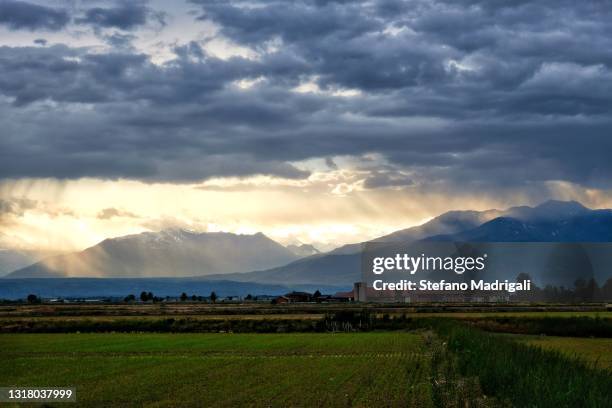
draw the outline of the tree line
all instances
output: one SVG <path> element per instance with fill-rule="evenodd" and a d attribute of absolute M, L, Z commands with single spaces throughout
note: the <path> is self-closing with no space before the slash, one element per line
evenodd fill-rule
<path fill-rule="evenodd" d="M 189 300 L 194 302 L 199 301 L 199 302 L 208 301 L 215 303 L 218 298 L 218 296 L 215 291 L 212 291 L 208 297 L 205 297 L 193 294 L 192 296 L 187 295 L 184 291 L 179 297 L 180 301 L 185 302 Z M 152 302 L 154 303 L 169 299 L 169 297 L 164 298 L 155 296 L 152 292 L 142 291 L 138 299 L 143 302 Z M 136 301 L 136 297 L 134 294 L 130 294 L 124 298 L 124 302 L 132 302 Z"/>
<path fill-rule="evenodd" d="M 594 278 L 586 279 L 580 278 L 574 281 L 573 287 L 555 286 L 550 284 L 543 287 L 539 287 L 532 281 L 532 288 L 530 292 L 518 294 L 516 298 L 532 301 L 551 302 L 574 303 L 612 301 L 612 278 L 609 278 L 601 287 Z M 521 282 L 524 280 L 531 280 L 530 276 L 526 273 L 522 273 L 517 276 L 516 281 Z"/>

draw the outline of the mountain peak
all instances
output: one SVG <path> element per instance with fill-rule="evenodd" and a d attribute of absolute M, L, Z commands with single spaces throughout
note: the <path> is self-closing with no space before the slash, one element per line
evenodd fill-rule
<path fill-rule="evenodd" d="M 578 213 L 588 211 L 589 209 L 580 203 L 576 201 L 547 200 L 533 208 L 538 209 L 552 211 L 577 212 Z"/>
<path fill-rule="evenodd" d="M 574 201 L 569 201 L 549 200 L 535 207 L 531 211 L 531 217 L 527 218 L 534 218 L 551 221 L 552 220 L 570 218 L 588 213 L 590 210 L 578 202 Z"/>
<path fill-rule="evenodd" d="M 178 277 L 243 272 L 280 266 L 298 259 L 296 255 L 280 244 L 260 233 L 254 234 L 237 234 L 226 232 L 203 232 L 191 231 L 180 228 L 170 228 L 155 232 L 145 232 L 106 240 L 81 252 L 56 257 L 13 272 L 13 277 L 60 276 L 79 277 Z"/>
<path fill-rule="evenodd" d="M 524 221 L 543 221 L 547 222 L 570 218 L 589 213 L 591 210 L 576 201 L 548 200 L 534 207 L 523 206 L 517 207 L 513 207 L 505 211 L 504 216 L 515 218 Z"/>

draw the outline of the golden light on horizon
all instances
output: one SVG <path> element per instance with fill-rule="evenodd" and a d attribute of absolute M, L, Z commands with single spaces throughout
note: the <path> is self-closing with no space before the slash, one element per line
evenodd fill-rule
<path fill-rule="evenodd" d="M 448 210 L 459 209 L 484 210 L 528 203 L 529 197 L 519 195 L 490 197 L 423 189 L 418 187 L 371 189 L 356 187 L 339 195 L 336 187 L 343 184 L 362 185 L 358 172 L 346 170 L 320 171 L 303 180 L 291 180 L 268 177 L 220 178 L 193 184 L 148 183 L 126 180 L 81 179 L 70 181 L 47 179 L 32 179 L 0 182 L 0 198 L 10 205 L 0 220 L 0 247 L 45 250 L 81 250 L 107 238 L 173 227 L 180 227 L 200 231 L 221 231 L 250 234 L 261 232 L 281 243 L 311 243 L 325 251 L 343 244 L 360 242 L 419 224 Z M 610 195 L 590 190 L 579 190 L 568 184 L 554 186 L 558 194 L 566 198 L 580 198 L 583 202 L 601 204 L 610 203 Z"/>

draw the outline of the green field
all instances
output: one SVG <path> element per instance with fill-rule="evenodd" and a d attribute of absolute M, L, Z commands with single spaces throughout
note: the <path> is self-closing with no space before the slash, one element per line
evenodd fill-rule
<path fill-rule="evenodd" d="M 569 357 L 581 359 L 599 368 L 608 369 L 612 370 L 612 339 L 608 338 L 589 338 L 567 337 L 545 336 L 521 335 L 509 335 L 512 338 L 532 346 L 536 346 L 545 349 L 558 351 Z"/>
<path fill-rule="evenodd" d="M 0 375 L 0 384 L 8 386 L 76 386 L 79 405 L 92 406 L 106 405 L 155 406 L 249 406 L 431 406 L 430 361 L 421 337 L 415 334 L 395 332 L 389 333 L 318 334 L 6 334 L 0 336 L 0 355 L 3 365 Z"/>
<path fill-rule="evenodd" d="M 604 310 L 540 310 L 536 308 L 532 310 L 501 311 L 496 307 L 488 311 L 465 311 L 447 312 L 442 307 L 440 312 L 416 311 L 411 308 L 387 310 L 383 308 L 347 306 L 345 310 L 335 306 L 328 309 L 316 304 L 301 308 L 276 309 L 274 313 L 264 313 L 268 310 L 256 306 L 250 311 L 244 307 L 224 308 L 208 305 L 199 305 L 190 311 L 183 307 L 174 306 L 153 308 L 146 305 L 141 315 L 137 314 L 138 306 L 105 305 L 80 309 L 76 306 L 66 307 L 39 305 L 0 308 L 0 333 L 89 333 L 122 332 L 221 333 L 232 332 L 236 333 L 321 332 L 330 331 L 329 321 L 349 321 L 353 324 L 368 322 L 372 327 L 359 326 L 359 331 L 375 329 L 382 330 L 413 329 L 422 326 L 424 321 L 435 319 L 463 320 L 478 325 L 482 330 L 523 334 L 541 334 L 582 337 L 612 337 L 612 312 Z M 193 314 L 194 310 L 203 314 Z"/>
<path fill-rule="evenodd" d="M 79 406 L 187 406 L 280 406 L 311 407 L 322 406 L 497 407 L 517 406 L 552 407 L 571 406 L 602 407 L 612 400 L 612 324 L 609 311 L 601 310 L 463 311 L 438 313 L 383 310 L 348 306 L 345 310 L 333 306 L 325 315 L 320 307 L 288 308 L 281 313 L 267 313 L 259 308 L 253 313 L 242 307 L 221 313 L 219 307 L 204 308 L 201 316 L 183 308 L 172 311 L 149 308 L 140 317 L 135 306 L 119 310 L 119 306 L 73 309 L 40 306 L 6 308 L 0 315 L 0 386 L 29 387 L 76 387 Z"/>
<path fill-rule="evenodd" d="M 409 317 L 442 317 L 465 318 L 498 317 L 578 317 L 582 316 L 591 317 L 612 318 L 612 308 L 603 304 L 595 305 L 517 305 L 510 304 L 498 305 L 468 305 L 434 304 L 423 305 L 397 304 L 380 305 L 372 304 L 318 304 L 314 303 L 281 305 L 259 304 L 233 304 L 181 303 L 133 304 L 32 304 L 0 305 L 0 319 L 13 318 L 37 317 L 66 318 L 104 318 L 108 317 L 125 318 L 133 317 L 140 318 L 152 317 L 197 318 L 216 318 L 263 319 L 281 318 L 290 319 L 320 318 L 329 313 L 349 310 L 360 311 L 366 309 L 373 314 L 405 315 Z"/>

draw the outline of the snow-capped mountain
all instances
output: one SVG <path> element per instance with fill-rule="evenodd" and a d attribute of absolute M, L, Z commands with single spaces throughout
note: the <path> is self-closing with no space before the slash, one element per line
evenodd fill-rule
<path fill-rule="evenodd" d="M 210 233 L 199 233 L 182 229 L 168 229 L 158 232 L 148 232 L 105 240 L 98 244 L 78 253 L 50 258 L 12 273 L 8 277 L 16 278 L 37 277 L 168 277 L 203 276 L 211 274 L 246 271 L 268 268 L 285 264 L 299 258 L 291 251 L 260 233 L 252 235 L 241 235 L 220 232 Z"/>

